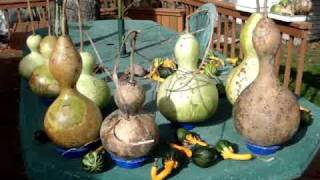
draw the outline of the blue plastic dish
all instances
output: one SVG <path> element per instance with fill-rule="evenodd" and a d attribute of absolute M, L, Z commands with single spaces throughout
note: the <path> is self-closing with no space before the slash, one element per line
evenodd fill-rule
<path fill-rule="evenodd" d="M 195 125 L 190 123 L 185 123 L 173 122 L 172 125 L 177 128 L 183 128 L 187 130 L 191 130 L 195 128 Z"/>
<path fill-rule="evenodd" d="M 127 160 L 117 156 L 110 152 L 108 152 L 110 155 L 111 159 L 115 162 L 117 166 L 125 169 L 133 169 L 143 166 L 145 162 L 148 158 L 149 157 L 145 156 L 133 159 Z"/>
<path fill-rule="evenodd" d="M 53 103 L 55 99 L 48 98 L 44 97 L 40 97 L 41 100 L 44 105 L 48 107 L 49 106 Z"/>
<path fill-rule="evenodd" d="M 63 149 L 65 148 L 57 147 L 55 148 L 57 153 L 66 158 L 77 158 L 81 157 L 91 150 L 92 150 L 96 149 L 100 144 L 101 146 L 101 142 L 100 140 L 96 140 L 96 141 L 91 142 L 79 148 Z"/>
<path fill-rule="evenodd" d="M 280 145 L 266 146 L 262 146 L 254 144 L 247 142 L 246 145 L 249 150 L 253 153 L 257 155 L 269 155 L 273 154 L 278 151 L 281 147 Z"/>

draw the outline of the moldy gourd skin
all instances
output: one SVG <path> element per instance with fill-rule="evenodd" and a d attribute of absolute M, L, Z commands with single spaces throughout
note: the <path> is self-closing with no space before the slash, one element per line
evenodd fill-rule
<path fill-rule="evenodd" d="M 66 148 L 75 148 L 80 147 L 89 142 L 96 140 L 99 136 L 99 131 L 102 120 L 102 116 L 98 107 L 90 100 L 74 89 L 82 68 L 81 59 L 71 40 L 68 36 L 60 36 L 58 39 L 49 64 L 49 68 L 54 78 L 58 81 L 61 88 L 60 94 L 56 100 L 50 106 L 45 116 L 44 127 L 49 138 L 57 145 Z"/>
<path fill-rule="evenodd" d="M 39 35 L 31 35 L 27 38 L 26 42 L 28 49 L 29 47 L 30 52 L 29 54 L 23 57 L 19 64 L 19 72 L 22 77 L 26 79 L 29 79 L 34 69 L 44 64 L 45 63 L 45 59 L 39 52 L 39 45 L 41 40 L 41 36 Z"/>
<path fill-rule="evenodd" d="M 195 37 L 191 34 L 185 34 L 180 36 L 175 46 L 175 55 L 178 62 L 178 71 L 170 76 L 160 85 L 157 97 L 157 106 L 159 110 L 168 120 L 172 121 L 193 123 L 194 122 L 201 122 L 211 117 L 216 111 L 218 104 L 218 92 L 215 83 L 205 75 L 196 72 L 199 58 L 199 44 Z"/>
<path fill-rule="evenodd" d="M 107 106 L 111 100 L 111 92 L 106 82 L 105 81 L 94 76 L 93 75 L 93 71 L 95 62 L 93 57 L 90 53 L 86 52 L 80 52 L 80 54 L 82 61 L 83 65 L 81 74 L 77 82 L 76 89 L 82 94 L 87 97 L 91 100 L 102 110 L 107 107 Z"/>
<path fill-rule="evenodd" d="M 240 94 L 234 106 L 234 124 L 237 131 L 248 141 L 257 145 L 266 146 L 281 144 L 289 140 L 295 133 L 299 127 L 300 119 L 300 115 L 299 106 L 295 96 L 293 94 L 289 89 L 280 85 L 278 77 L 274 72 L 273 61 L 280 44 L 280 33 L 275 24 L 272 20 L 265 18 L 258 23 L 254 33 L 253 40 L 255 48 L 260 60 L 260 70 L 258 76 L 254 82 Z"/>
<path fill-rule="evenodd" d="M 57 40 L 58 39 L 54 36 L 47 36 L 41 40 L 40 45 L 40 50 L 41 54 L 45 57 L 45 64 L 42 65 L 36 68 L 35 69 L 30 77 L 29 82 L 30 87 L 33 92 L 38 95 L 50 98 L 54 98 L 58 96 L 60 91 L 60 88 L 58 83 L 49 70 L 49 60 L 51 56 Z"/>
<path fill-rule="evenodd" d="M 259 62 L 258 57 L 253 46 L 252 38 L 254 30 L 257 24 L 262 18 L 262 14 L 258 13 L 253 13 L 249 18 L 243 27 L 241 31 L 240 38 L 240 43 L 241 47 L 244 57 L 242 63 L 232 70 L 229 75 L 226 84 L 226 94 L 228 99 L 231 104 L 235 104 L 234 103 L 243 90 L 251 84 L 257 76 L 259 71 Z"/>

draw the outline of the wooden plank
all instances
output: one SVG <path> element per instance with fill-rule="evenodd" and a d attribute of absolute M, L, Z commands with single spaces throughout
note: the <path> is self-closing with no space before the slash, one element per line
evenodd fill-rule
<path fill-rule="evenodd" d="M 291 64 L 292 66 L 292 53 L 293 41 L 293 37 L 291 36 L 290 35 L 289 40 L 287 46 L 288 46 L 287 49 L 287 56 L 285 68 L 284 81 L 284 86 L 287 87 L 288 87 L 288 86 L 290 82 Z"/>
<path fill-rule="evenodd" d="M 297 65 L 297 70 L 296 81 L 295 94 L 300 95 L 301 91 L 302 80 L 304 68 L 304 60 L 308 43 L 306 38 L 304 38 L 301 43 L 299 53 L 299 57 Z"/>
<path fill-rule="evenodd" d="M 224 44 L 223 51 L 225 56 L 228 56 L 228 31 L 229 23 L 228 16 L 223 16 L 224 18 Z"/>
<path fill-rule="evenodd" d="M 236 41 L 236 18 L 232 17 L 232 27 L 231 29 L 232 33 L 232 37 L 231 52 L 231 56 L 233 59 L 236 55 L 235 56 Z"/>
<path fill-rule="evenodd" d="M 217 32 L 217 43 L 216 48 L 219 52 L 221 49 L 220 50 L 221 37 L 221 33 L 222 19 L 222 15 L 220 14 L 219 13 L 218 18 L 217 25 L 218 23 Z"/>

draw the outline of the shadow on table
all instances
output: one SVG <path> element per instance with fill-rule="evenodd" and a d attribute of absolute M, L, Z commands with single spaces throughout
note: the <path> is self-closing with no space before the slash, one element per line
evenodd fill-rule
<path fill-rule="evenodd" d="M 283 145 L 285 146 L 289 146 L 293 145 L 297 143 L 305 136 L 307 131 L 309 127 L 308 125 L 300 125 L 300 126 L 297 132 L 288 142 Z"/>
<path fill-rule="evenodd" d="M 232 111 L 233 107 L 232 106 L 228 101 L 228 100 L 224 98 L 220 98 L 219 101 L 218 108 L 215 114 L 212 118 L 209 119 L 204 122 L 197 124 L 197 126 L 212 126 L 224 123 L 224 122 L 232 117 Z"/>

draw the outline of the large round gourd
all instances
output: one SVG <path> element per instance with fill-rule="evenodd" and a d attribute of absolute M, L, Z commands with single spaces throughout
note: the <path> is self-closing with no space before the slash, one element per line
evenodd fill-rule
<path fill-rule="evenodd" d="M 236 129 L 245 139 L 251 143 L 263 146 L 269 146 L 281 144 L 289 140 L 295 133 L 299 127 L 300 119 L 300 115 L 299 106 L 296 98 L 288 88 L 280 85 L 279 80 L 274 71 L 273 63 L 275 56 L 280 44 L 280 33 L 275 24 L 272 20 L 265 18 L 260 20 L 254 31 L 253 40 L 255 49 L 259 57 L 259 72 L 258 76 L 251 85 L 242 92 L 238 98 L 234 106 L 234 124 Z"/>
<path fill-rule="evenodd" d="M 48 97 L 49 98 L 53 98 L 57 97 L 60 91 L 60 88 L 57 80 L 54 78 L 49 70 L 49 61 L 56 43 L 57 39 L 55 36 L 50 36 L 50 35 L 43 38 L 40 43 L 40 52 L 45 58 L 45 64 L 42 65 L 38 67 L 33 71 L 29 80 L 29 84 L 32 91 L 36 94 L 40 96 Z"/>
<path fill-rule="evenodd" d="M 190 123 L 194 123 L 203 121 L 211 117 L 216 111 L 218 104 L 218 92 L 215 83 L 205 75 L 197 73 L 198 60 L 199 56 L 199 44 L 195 37 L 191 34 L 187 33 L 180 36 L 175 46 L 175 55 L 178 62 L 178 71 L 170 76 L 160 85 L 157 97 L 157 106 L 159 110 L 168 120 L 172 121 Z"/>
<path fill-rule="evenodd" d="M 132 159 L 142 157 L 148 155 L 149 153 L 159 141 L 159 132 L 156 124 L 152 115 L 148 113 L 140 111 L 134 115 L 128 115 L 123 113 L 119 110 L 117 110 L 111 114 L 103 121 L 100 132 L 100 137 L 104 146 L 107 151 L 112 153 L 117 156 L 126 159 Z"/>
<path fill-rule="evenodd" d="M 19 72 L 22 77 L 28 80 L 34 70 L 36 68 L 44 64 L 45 62 L 45 58 L 40 54 L 39 49 L 39 45 L 41 40 L 41 36 L 39 35 L 34 34 L 27 37 L 26 44 L 27 46 L 30 51 L 30 53 L 23 57 L 19 64 Z"/>
<path fill-rule="evenodd" d="M 240 43 L 244 58 L 240 65 L 239 65 L 231 71 L 228 77 L 226 84 L 226 94 L 228 99 L 231 104 L 235 104 L 234 103 L 243 90 L 251 84 L 257 76 L 259 71 L 259 63 L 257 55 L 253 46 L 252 38 L 254 30 L 257 24 L 262 18 L 262 14 L 258 13 L 253 13 L 249 18 L 243 27 L 240 34 Z"/>
<path fill-rule="evenodd" d="M 50 106 L 45 115 L 44 127 L 47 134 L 54 144 L 64 148 L 75 148 L 80 147 L 89 142 L 96 140 L 99 136 L 99 131 L 102 120 L 102 116 L 98 107 L 89 99 L 80 93 L 75 89 L 76 83 L 80 75 L 82 67 L 81 57 L 75 48 L 69 36 L 64 35 L 59 37 L 49 63 L 49 67 L 50 71 L 56 80 L 58 81 L 61 88 L 61 92 L 57 98 Z"/>
<path fill-rule="evenodd" d="M 90 53 L 86 52 L 80 52 L 80 54 L 82 61 L 83 65 L 81 74 L 77 83 L 76 87 L 79 92 L 87 97 L 95 103 L 101 110 L 105 108 L 109 103 L 111 100 L 111 92 L 106 82 L 105 81 L 94 76 L 93 77 L 93 72 L 95 61 L 93 57 Z"/>

